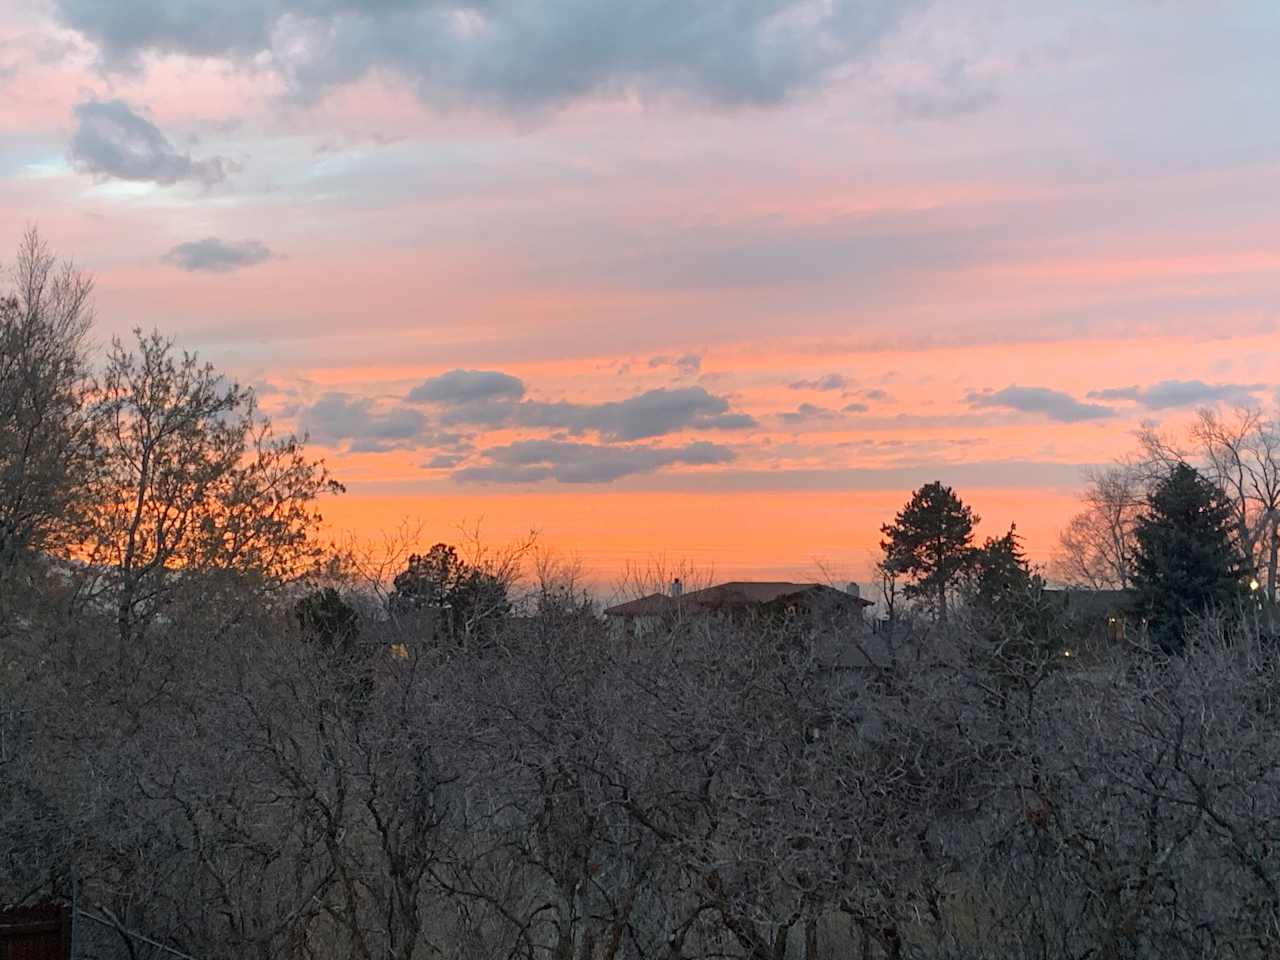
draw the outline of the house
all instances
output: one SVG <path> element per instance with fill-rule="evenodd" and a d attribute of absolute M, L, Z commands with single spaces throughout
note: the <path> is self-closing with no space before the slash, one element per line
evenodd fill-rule
<path fill-rule="evenodd" d="M 715 616 L 737 620 L 747 620 L 797 617 L 820 618 L 855 618 L 861 625 L 863 611 L 874 604 L 860 597 L 856 584 L 851 584 L 845 591 L 820 583 L 732 581 L 685 593 L 679 580 L 674 580 L 667 594 L 655 593 L 632 601 L 607 608 L 604 612 L 614 634 L 639 634 L 673 621 L 696 616 Z"/>
<path fill-rule="evenodd" d="M 1045 595 L 1058 601 L 1067 619 L 1078 632 L 1080 640 L 1096 642 L 1122 642 L 1132 625 L 1138 623 L 1134 611 L 1135 598 L 1132 590 L 1118 589 L 1069 589 L 1045 589 Z"/>

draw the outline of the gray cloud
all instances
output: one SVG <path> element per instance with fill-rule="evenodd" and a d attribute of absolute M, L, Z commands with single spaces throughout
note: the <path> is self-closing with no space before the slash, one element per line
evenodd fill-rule
<path fill-rule="evenodd" d="M 789 388 L 795 390 L 833 391 L 845 389 L 851 385 L 849 380 L 844 375 L 837 373 L 831 373 L 816 379 L 795 381 L 789 384 Z"/>
<path fill-rule="evenodd" d="M 687 429 L 732 430 L 754 427 L 757 421 L 748 415 L 732 412 L 728 399 L 710 394 L 702 387 L 651 390 L 625 400 L 591 404 L 565 402 L 517 401 L 516 383 L 523 392 L 523 384 L 511 377 L 505 394 L 492 392 L 500 387 L 502 374 L 486 374 L 491 391 L 480 386 L 478 381 L 462 377 L 455 382 L 456 390 L 445 390 L 438 385 L 448 374 L 415 388 L 408 399 L 437 405 L 441 424 L 489 427 L 520 427 L 558 429 L 577 434 L 594 431 L 604 440 L 615 442 L 654 438 Z"/>
<path fill-rule="evenodd" d="M 734 430 L 756 426 L 756 421 L 748 415 L 732 413 L 727 399 L 710 394 L 702 386 L 673 389 L 655 389 L 621 401 L 584 405 L 564 403 L 524 406 L 520 420 L 531 426 L 562 427 L 576 431 L 591 430 L 612 441 L 630 441 L 660 436 L 686 429 Z"/>
<path fill-rule="evenodd" d="M 210 185 L 220 182 L 237 166 L 221 156 L 196 161 L 188 154 L 180 153 L 158 127 L 120 100 L 97 101 L 89 100 L 73 107 L 77 123 L 68 148 L 70 161 L 77 171 L 100 177 L 171 185 L 185 180 Z"/>
<path fill-rule="evenodd" d="M 517 401 L 525 395 L 525 385 L 519 378 L 500 372 L 456 369 L 429 379 L 411 390 L 407 398 L 410 402 L 442 404 L 471 404 L 498 400 Z"/>
<path fill-rule="evenodd" d="M 712 465 L 730 463 L 734 458 L 733 450 L 707 441 L 670 448 L 647 446 L 607 446 L 551 440 L 527 440 L 485 450 L 487 463 L 457 471 L 453 475 L 457 481 L 465 483 L 535 483 L 550 479 L 563 483 L 607 483 L 625 476 L 652 472 L 671 465 Z"/>
<path fill-rule="evenodd" d="M 442 453 L 432 456 L 429 460 L 422 464 L 423 468 L 435 470 L 447 469 L 451 470 L 455 468 L 466 459 L 466 455 L 461 453 L 450 454 L 448 453 Z"/>
<path fill-rule="evenodd" d="M 195 272 L 209 272 L 224 273 L 265 262 L 274 256 L 266 245 L 258 241 L 225 241 L 215 237 L 207 237 L 200 240 L 186 242 L 175 246 L 164 256 L 165 260 L 184 270 Z"/>
<path fill-rule="evenodd" d="M 701 355 L 689 353 L 677 356 L 660 355 L 650 358 L 648 365 L 652 370 L 663 366 L 673 366 L 682 376 L 692 376 L 698 373 L 701 367 Z"/>
<path fill-rule="evenodd" d="M 1254 402 L 1253 394 L 1266 389 L 1265 384 L 1240 384 L 1220 383 L 1212 384 L 1197 380 L 1165 380 L 1144 388 L 1136 386 L 1092 391 L 1087 395 L 1091 398 L 1111 401 L 1118 400 L 1130 400 L 1148 409 L 1154 410 L 1223 402 L 1247 404 Z"/>
<path fill-rule="evenodd" d="M 621 479 L 617 483 L 617 489 L 679 492 L 694 491 L 711 493 L 761 491 L 901 491 L 904 496 L 923 483 L 939 480 L 957 487 L 963 495 L 972 489 L 1019 487 L 1072 491 L 1079 489 L 1087 470 L 1096 468 L 1100 464 L 1014 460 L 919 464 L 872 468 L 784 469 L 743 469 L 730 467 L 709 471 L 691 471 L 678 474 L 660 472 L 651 476 Z"/>
<path fill-rule="evenodd" d="M 120 4 L 119 0 L 57 0 L 56 8 L 63 21 L 95 42 L 109 61 L 118 65 L 132 60 L 145 51 L 192 54 L 198 56 L 249 55 L 267 48 L 273 18 L 282 12 L 274 0 L 144 0 Z"/>
<path fill-rule="evenodd" d="M 868 412 L 870 408 L 868 404 L 856 401 L 847 404 L 841 408 L 841 412 L 846 413 L 863 413 Z"/>
<path fill-rule="evenodd" d="M 1051 420 L 1070 423 L 1114 416 L 1114 410 L 1105 406 L 1083 403 L 1063 392 L 1046 388 L 1011 386 L 997 392 L 969 393 L 965 399 L 972 407 L 987 407 L 1004 408 L 1026 413 L 1037 413 L 1046 415 Z"/>
<path fill-rule="evenodd" d="M 804 402 L 794 411 L 790 411 L 780 414 L 780 420 L 789 425 L 796 426 L 806 423 L 821 420 L 830 420 L 838 417 L 838 413 L 831 409 Z"/>
<path fill-rule="evenodd" d="M 336 392 L 323 394 L 317 401 L 298 411 L 299 427 L 318 443 L 331 446 L 345 445 L 350 452 L 383 452 L 399 449 L 410 449 L 433 444 L 445 445 L 462 442 L 462 438 L 454 434 L 433 435 L 426 417 L 418 410 L 400 407 L 384 411 L 377 408 L 373 400 Z"/>
<path fill-rule="evenodd" d="M 867 54 L 905 14 L 921 4 L 915 0 L 703 0 L 692 6 L 685 0 L 564 0 L 536 5 L 518 0 L 177 0 L 55 0 L 61 20 L 96 44 L 107 62 L 118 66 L 135 64 L 145 51 L 246 58 L 265 51 L 298 92 L 312 94 L 380 69 L 400 73 L 427 99 L 485 101 L 509 106 L 559 104 L 586 96 L 627 92 L 681 92 L 722 104 L 773 103 Z"/>

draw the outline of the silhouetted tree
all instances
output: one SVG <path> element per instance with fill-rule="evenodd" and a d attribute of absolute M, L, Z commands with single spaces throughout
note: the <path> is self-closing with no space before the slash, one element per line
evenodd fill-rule
<path fill-rule="evenodd" d="M 904 591 L 906 598 L 925 597 L 932 602 L 937 618 L 945 624 L 948 616 L 948 591 L 954 587 L 970 561 L 972 553 L 973 525 L 980 519 L 956 495 L 952 489 L 934 481 L 916 490 L 909 502 L 896 516 L 894 523 L 882 526 L 881 531 L 886 537 L 881 543 L 887 569 L 905 576 L 909 579 Z"/>
<path fill-rule="evenodd" d="M 304 638 L 331 652 L 343 655 L 350 655 L 359 639 L 360 629 L 358 613 L 333 587 L 328 587 L 313 592 L 303 597 L 294 605 L 294 613 Z"/>
<path fill-rule="evenodd" d="M 1178 462 L 1149 495 L 1146 511 L 1136 525 L 1135 585 L 1153 637 L 1165 652 L 1181 652 L 1188 618 L 1211 611 L 1230 611 L 1242 596 L 1245 565 L 1233 529 L 1232 508 L 1222 490 L 1185 462 Z"/>
<path fill-rule="evenodd" d="M 1103 470 L 1091 471 L 1088 475 L 1089 485 L 1083 495 L 1085 509 L 1073 517 L 1061 534 L 1053 565 L 1055 576 L 1069 585 L 1089 589 L 1125 589 L 1131 586 L 1133 577 L 1134 525 L 1144 506 L 1145 469 L 1127 461 Z"/>
<path fill-rule="evenodd" d="M 406 569 L 395 577 L 389 601 L 393 613 L 402 614 L 433 608 L 441 609 L 448 605 L 456 588 L 463 578 L 464 565 L 453 546 L 438 542 L 425 555 L 413 554 L 408 558 Z"/>
<path fill-rule="evenodd" d="M 69 264 L 58 262 L 33 228 L 26 233 L 10 271 L 11 294 L 0 293 L 0 576 L 32 552 L 54 550 L 79 538 L 80 522 L 87 512 L 96 450 L 87 401 L 90 379 L 85 346 L 92 315 L 89 300 L 93 281 Z"/>
<path fill-rule="evenodd" d="M 1024 588 L 1031 582 L 1033 574 L 1021 545 L 1021 539 L 1016 533 L 1016 525 L 1012 525 L 1007 533 L 999 537 L 990 537 L 973 552 L 970 571 L 974 600 L 987 607 L 997 604 L 1003 596 Z"/>
<path fill-rule="evenodd" d="M 1188 462 L 1219 488 L 1230 509 L 1234 535 L 1241 553 L 1259 576 L 1264 596 L 1274 605 L 1280 580 L 1280 411 L 1267 414 L 1250 404 L 1226 415 L 1212 408 L 1199 409 L 1196 420 L 1183 438 L 1162 435 L 1153 428 L 1139 434 L 1146 468 L 1159 479 L 1178 462 Z"/>
<path fill-rule="evenodd" d="M 1059 665 L 1064 648 L 1063 609 L 1045 591 L 1044 580 L 1027 560 L 1014 525 L 1001 537 L 990 537 L 973 552 L 965 583 L 970 627 L 974 635 L 976 656 L 993 678 L 993 689 L 1004 710 L 1010 707 L 1016 694 L 1025 711 L 1049 672 Z"/>
<path fill-rule="evenodd" d="M 511 613 L 508 582 L 479 566 L 465 562 L 451 545 L 437 542 L 425 555 L 411 554 L 405 570 L 395 577 L 389 605 L 393 613 L 399 615 L 434 611 L 442 628 L 454 639 L 465 639 L 499 622 Z"/>
<path fill-rule="evenodd" d="M 315 504 L 322 493 L 341 491 L 320 462 L 310 460 L 297 436 L 278 437 L 257 410 L 252 392 L 227 381 L 194 354 L 176 351 L 171 340 L 137 331 L 134 350 L 115 340 L 96 393 L 95 418 L 100 441 L 95 508 L 84 546 L 90 560 L 109 570 L 122 659 L 132 641 L 182 585 L 208 574 L 254 580 L 268 585 L 286 582 L 313 568 L 325 554 L 315 535 L 320 517 Z"/>

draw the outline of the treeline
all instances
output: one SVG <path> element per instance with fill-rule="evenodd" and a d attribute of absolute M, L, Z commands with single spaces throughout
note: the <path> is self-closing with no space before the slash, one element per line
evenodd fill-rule
<path fill-rule="evenodd" d="M 1064 534 L 1056 566 L 1067 573 L 1067 584 L 1086 590 L 1118 589 L 1114 612 L 1132 621 L 1134 649 L 1169 654 L 1182 652 L 1187 634 L 1206 626 L 1219 631 L 1253 630 L 1277 640 L 1277 626 L 1273 587 L 1261 585 L 1257 548 L 1277 518 L 1265 513 L 1259 533 L 1246 537 L 1239 509 L 1220 485 L 1181 458 L 1146 467 L 1141 488 L 1132 472 L 1122 522 L 1109 527 L 1095 502 L 1099 488 L 1110 489 L 1123 467 L 1094 479 L 1086 496 L 1090 508 L 1074 519 Z M 941 627 L 947 626 L 950 603 L 963 603 L 971 630 L 977 619 L 989 620 L 998 632 L 1018 619 L 1050 623 L 1062 600 L 1048 595 L 1044 576 L 1027 561 L 1014 525 L 1004 534 L 974 545 L 974 526 L 979 520 L 953 490 L 936 481 L 920 488 L 891 524 L 883 526 L 882 557 L 878 565 L 883 605 L 891 624 L 897 615 L 899 595 L 918 613 L 923 607 Z M 1123 575 L 1098 582 L 1071 574 L 1088 572 L 1105 551 L 1124 559 Z"/>
<path fill-rule="evenodd" d="M 542 563 L 519 610 L 514 588 L 528 551 L 460 552 L 442 544 L 414 557 L 341 557 L 318 540 L 318 498 L 333 481 L 291 438 L 274 437 L 246 394 L 156 336 L 112 348 L 99 374 L 86 361 L 88 282 L 57 265 L 33 236 L 19 255 L 16 296 L 0 311 L 0 472 L 4 550 L 0 618 L 0 905 L 74 899 L 95 914 L 94 956 L 149 956 L 142 934 L 194 958 L 665 958 L 1134 958 L 1271 957 L 1280 947 L 1280 655 L 1238 621 L 1185 618 L 1179 656 L 1109 645 L 1068 659 L 1076 628 L 1051 608 L 1011 533 L 975 548 L 964 533 L 961 566 L 928 565 L 928 510 L 905 509 L 886 533 L 887 574 L 946 611 L 878 636 L 812 618 L 690 619 L 637 635 L 612 636 L 568 572 Z M 967 511 L 942 487 L 913 497 L 951 520 Z M 939 593 L 931 569 L 953 573 Z"/>
<path fill-rule="evenodd" d="M 1232 544 L 1255 591 L 1271 606 L 1277 603 L 1280 586 L 1280 413 L 1249 406 L 1226 412 L 1209 408 L 1199 410 L 1189 428 L 1181 434 L 1163 433 L 1154 427 L 1144 427 L 1138 434 L 1136 451 L 1110 467 L 1090 472 L 1083 510 L 1064 529 L 1053 566 L 1054 575 L 1066 582 L 1092 588 L 1132 588 L 1141 573 L 1138 553 L 1140 524 L 1157 486 L 1180 465 L 1190 465 L 1210 487 L 1216 510 L 1225 520 Z"/>

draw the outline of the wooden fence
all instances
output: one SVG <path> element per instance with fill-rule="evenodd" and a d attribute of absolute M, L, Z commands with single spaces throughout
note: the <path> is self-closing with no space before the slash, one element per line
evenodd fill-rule
<path fill-rule="evenodd" d="M 0 911 L 0 960 L 70 960 L 72 945 L 72 917 L 70 908 L 51 904 Z"/>

